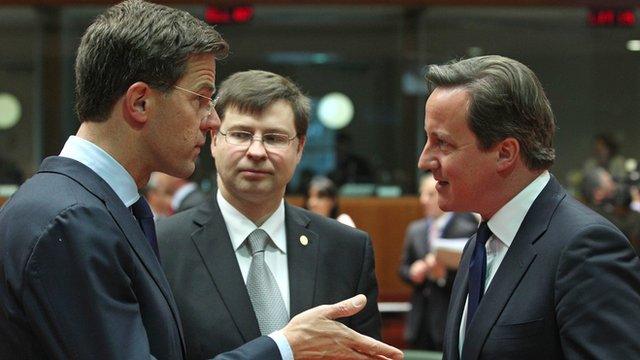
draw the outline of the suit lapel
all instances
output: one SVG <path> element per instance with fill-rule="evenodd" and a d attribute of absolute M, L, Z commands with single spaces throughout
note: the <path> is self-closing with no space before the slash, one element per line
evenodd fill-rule
<path fill-rule="evenodd" d="M 565 195 L 555 178 L 551 177 L 549 182 L 532 205 L 524 219 L 514 239 L 485 294 L 471 323 L 467 325 L 467 333 L 474 335 L 465 339 L 462 359 L 477 359 L 487 336 L 498 319 L 506 304 L 536 256 L 534 244 L 545 232 L 553 214 L 559 203 Z M 468 275 L 468 266 L 464 272 Z M 465 298 L 468 291 L 464 291 Z"/>
<path fill-rule="evenodd" d="M 43 161 L 40 172 L 55 172 L 71 178 L 97 197 L 101 199 L 124 235 L 130 245 L 151 277 L 157 285 L 168 303 L 177 325 L 180 335 L 183 347 L 185 346 L 178 310 L 167 280 L 158 259 L 133 215 L 124 205 L 117 195 L 106 182 L 86 166 L 74 160 L 61 157 L 50 157 Z"/>
<path fill-rule="evenodd" d="M 319 238 L 316 233 L 308 229 L 308 225 L 310 220 L 302 211 L 285 203 L 285 222 L 286 226 L 288 266 L 290 289 L 290 318 L 301 312 L 312 307 L 314 298 L 317 273 L 316 274 L 319 248 Z M 307 240 L 307 245 L 303 244 L 304 235 Z"/>
<path fill-rule="evenodd" d="M 209 201 L 210 207 L 200 207 L 194 217 L 194 222 L 202 227 L 192 234 L 192 240 L 221 298 L 229 312 L 244 341 L 249 341 L 261 335 L 256 317 L 248 294 L 224 220 L 214 195 L 214 200 Z M 212 303 L 211 308 L 215 307 Z"/>

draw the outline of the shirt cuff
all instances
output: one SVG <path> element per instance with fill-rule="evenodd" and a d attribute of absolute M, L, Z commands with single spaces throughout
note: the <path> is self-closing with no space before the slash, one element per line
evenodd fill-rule
<path fill-rule="evenodd" d="M 294 360 L 292 350 L 288 341 L 281 331 L 277 330 L 267 336 L 273 339 L 277 346 L 283 360 Z"/>

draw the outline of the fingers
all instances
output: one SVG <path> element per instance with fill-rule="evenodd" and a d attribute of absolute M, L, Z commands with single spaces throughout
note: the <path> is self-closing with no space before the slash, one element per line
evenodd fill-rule
<path fill-rule="evenodd" d="M 351 347 L 355 350 L 361 353 L 369 356 L 376 359 L 383 359 L 385 358 L 395 360 L 404 359 L 404 355 L 403 352 L 396 348 L 376 340 L 367 336 L 355 333 L 357 334 L 357 338 L 354 338 L 355 344 Z"/>
<path fill-rule="evenodd" d="M 366 296 L 359 294 L 353 297 L 334 304 L 322 307 L 321 311 L 323 316 L 329 319 L 334 319 L 351 316 L 357 313 L 364 308 L 367 301 Z"/>

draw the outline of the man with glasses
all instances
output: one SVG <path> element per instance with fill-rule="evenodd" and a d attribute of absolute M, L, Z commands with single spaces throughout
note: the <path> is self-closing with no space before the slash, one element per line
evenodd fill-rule
<path fill-rule="evenodd" d="M 68 139 L 59 155 L 45 159 L 37 173 L 22 186 L 0 211 L 0 359 L 183 359 L 186 355 L 184 337 L 176 304 L 158 259 L 156 235 L 149 206 L 137 191 L 147 183 L 152 171 L 161 171 L 174 176 L 187 177 L 192 173 L 207 132 L 217 129 L 220 123 L 211 103 L 215 80 L 215 59 L 226 56 L 228 45 L 214 29 L 185 12 L 137 0 L 130 0 L 111 7 L 97 18 L 82 37 L 76 60 L 77 113 L 81 123 L 77 134 Z M 331 357 L 337 351 L 336 358 L 383 354 L 396 358 L 401 356 L 397 350 L 347 329 L 330 319 L 353 314 L 363 307 L 364 299 L 361 295 L 348 302 L 308 311 L 293 319 L 284 329 L 259 338 L 229 354 L 220 355 L 221 359 L 279 359 L 292 352 L 298 358 L 307 358 L 323 344 L 333 340 L 346 346 L 325 348 Z"/>
<path fill-rule="evenodd" d="M 343 322 L 352 329 L 375 338 L 380 338 L 380 319 L 376 301 L 377 292 L 372 245 L 368 234 L 286 203 L 283 198 L 287 184 L 302 156 L 309 119 L 309 101 L 292 82 L 281 76 L 266 71 L 247 71 L 234 74 L 222 83 L 216 107 L 220 115 L 221 127 L 213 136 L 211 148 L 218 173 L 218 192 L 212 201 L 162 221 L 157 225 L 163 264 L 182 316 L 189 359 L 203 359 L 239 346 L 286 324 L 289 318 L 309 308 L 362 293 L 369 299 L 365 309 Z"/>

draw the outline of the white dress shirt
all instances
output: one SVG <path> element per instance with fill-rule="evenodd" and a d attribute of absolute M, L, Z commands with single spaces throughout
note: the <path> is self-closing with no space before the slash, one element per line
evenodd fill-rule
<path fill-rule="evenodd" d="M 124 167 L 105 151 L 98 146 L 86 140 L 76 136 L 70 136 L 61 151 L 59 156 L 69 158 L 77 161 L 88 167 L 93 171 L 109 185 L 127 208 L 133 205 L 139 198 L 138 188 L 134 180 Z"/>
<path fill-rule="evenodd" d="M 533 181 L 499 210 L 488 220 L 487 224 L 493 235 L 488 240 L 485 246 L 487 254 L 487 263 L 484 292 L 486 292 L 499 267 L 515 237 L 529 209 L 535 200 L 547 184 L 550 179 L 549 171 L 545 171 Z M 459 353 L 461 357 L 466 330 L 466 321 L 468 306 L 468 294 L 461 320 L 459 335 Z"/>

